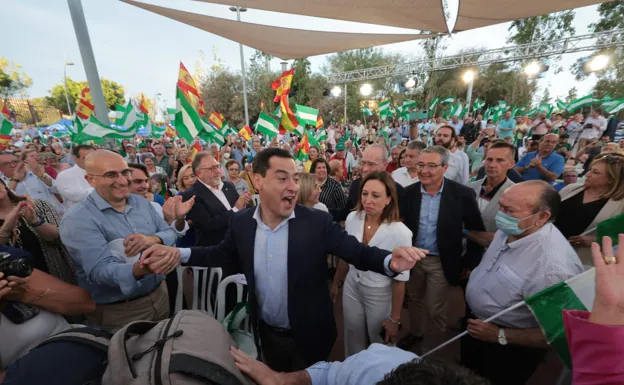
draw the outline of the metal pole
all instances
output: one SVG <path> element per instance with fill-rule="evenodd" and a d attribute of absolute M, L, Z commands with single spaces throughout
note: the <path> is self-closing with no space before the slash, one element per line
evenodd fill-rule
<path fill-rule="evenodd" d="M 104 96 L 91 43 L 82 5 L 80 0 L 67 0 L 79 48 L 91 94 L 93 103 L 95 107 L 95 114 L 98 119 L 105 123 L 109 123 L 107 105 Z M 116 150 L 116 139 L 106 138 L 106 146 Z"/>
<path fill-rule="evenodd" d="M 72 114 L 69 97 L 68 93 L 67 78 L 66 72 L 67 64 L 66 56 L 64 53 L 64 84 L 66 100 L 68 110 L 68 114 L 71 116 Z"/>
<path fill-rule="evenodd" d="M 347 85 L 345 82 L 344 89 L 344 125 L 348 124 L 347 123 Z"/>
<path fill-rule="evenodd" d="M 244 108 L 246 125 L 249 126 L 249 120 L 248 103 L 246 85 L 246 75 L 244 57 L 243 49 L 243 45 L 239 44 L 240 53 L 241 67 L 242 74 L 243 90 Z M 240 13 L 241 7 L 236 7 L 237 19 L 240 23 Z"/>
<path fill-rule="evenodd" d="M 474 79 L 473 77 L 468 84 L 467 96 L 466 101 L 467 99 L 467 114 L 470 113 L 471 103 L 473 87 Z M 461 120 L 463 120 L 463 117 L 460 117 Z"/>

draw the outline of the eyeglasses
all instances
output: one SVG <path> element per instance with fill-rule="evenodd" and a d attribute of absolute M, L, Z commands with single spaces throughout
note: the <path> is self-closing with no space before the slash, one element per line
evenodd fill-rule
<path fill-rule="evenodd" d="M 145 178 L 147 179 L 134 179 L 133 178 L 132 183 L 137 185 L 149 183 L 149 179 Z"/>
<path fill-rule="evenodd" d="M 92 176 L 103 177 L 110 181 L 116 181 L 119 177 L 121 175 L 124 177 L 129 179 L 132 175 L 132 170 L 130 169 L 125 169 L 121 171 L 112 171 L 104 172 L 106 173 L 100 175 L 96 174 L 88 174 Z"/>
<path fill-rule="evenodd" d="M 442 164 L 434 164 L 430 163 L 430 164 L 421 163 L 417 163 L 415 166 L 416 168 L 421 169 L 425 168 L 428 169 L 435 169 L 438 167 L 442 167 Z"/>
<path fill-rule="evenodd" d="M 214 166 L 203 168 L 198 168 L 197 171 L 206 170 L 210 171 L 211 172 L 215 172 L 219 170 L 220 166 L 218 165 L 214 165 Z"/>
<path fill-rule="evenodd" d="M 20 162 L 16 160 L 12 160 L 14 161 L 1 162 L 0 165 L 0 166 L 4 166 L 9 165 L 12 167 L 14 167 Z"/>

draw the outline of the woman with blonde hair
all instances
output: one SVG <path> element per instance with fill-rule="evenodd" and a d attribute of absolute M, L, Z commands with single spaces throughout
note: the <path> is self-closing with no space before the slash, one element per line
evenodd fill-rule
<path fill-rule="evenodd" d="M 409 278 L 409 271 L 404 272 L 393 278 L 369 271 L 361 271 L 340 260 L 331 290 L 334 301 L 340 287 L 344 281 L 343 299 L 345 357 L 348 357 L 366 349 L 371 343 L 395 343 L 398 338 L 401 314 L 405 291 L 405 285 Z M 364 178 L 361 184 L 358 201 L 355 211 L 350 213 L 345 223 L 345 230 L 364 244 L 388 250 L 403 246 L 412 246 L 412 232 L 400 221 L 396 184 L 387 172 L 372 172 Z"/>
<path fill-rule="evenodd" d="M 328 212 L 326 205 L 320 202 L 319 198 L 321 191 L 320 183 L 316 179 L 315 175 L 307 173 L 297 173 L 296 179 L 299 186 L 299 193 L 297 203 L 310 208 L 313 208 Z"/>
<path fill-rule="evenodd" d="M 592 162 L 583 183 L 576 183 L 568 185 L 560 191 L 561 201 L 561 208 L 554 224 L 569 241 L 574 248 L 584 264 L 588 265 L 592 264 L 590 245 L 596 241 L 596 228 L 599 223 L 605 220 L 616 216 L 624 212 L 624 155 L 617 153 L 605 153 L 597 156 Z"/>
<path fill-rule="evenodd" d="M 180 168 L 178 173 L 177 182 L 178 192 L 181 193 L 192 186 L 197 180 L 197 176 L 193 172 L 191 164 L 186 164 Z"/>

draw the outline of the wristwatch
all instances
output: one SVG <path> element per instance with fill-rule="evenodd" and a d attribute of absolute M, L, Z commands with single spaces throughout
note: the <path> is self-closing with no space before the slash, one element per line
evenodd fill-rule
<path fill-rule="evenodd" d="M 508 344 L 505 333 L 503 328 L 499 328 L 498 337 L 498 342 L 499 344 L 504 346 Z"/>

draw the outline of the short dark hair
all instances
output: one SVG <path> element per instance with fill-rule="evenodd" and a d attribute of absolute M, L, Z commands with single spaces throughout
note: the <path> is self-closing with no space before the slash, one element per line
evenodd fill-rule
<path fill-rule="evenodd" d="M 95 150 L 95 148 L 91 145 L 75 145 L 72 149 L 72 154 L 77 157 L 79 157 L 79 152 L 86 149 Z"/>
<path fill-rule="evenodd" d="M 443 125 L 436 130 L 436 135 L 439 130 L 444 128 L 449 129 L 452 133 L 451 132 L 451 137 L 452 139 L 456 139 L 457 138 L 457 134 L 455 130 L 456 129 L 449 125 Z"/>
<path fill-rule="evenodd" d="M 127 166 L 131 169 L 136 169 L 140 170 L 149 178 L 150 176 L 148 171 L 146 167 L 142 164 L 135 163 L 131 163 Z"/>
<path fill-rule="evenodd" d="M 227 171 L 231 165 L 235 164 L 239 166 L 239 170 L 240 168 L 240 166 L 236 160 L 234 160 L 232 159 L 227 162 L 226 161 L 225 168 Z"/>
<path fill-rule="evenodd" d="M 407 149 L 413 150 L 417 150 L 421 151 L 425 149 L 427 146 L 424 142 L 416 140 L 415 140 L 413 141 L 412 141 L 408 144 Z"/>
<path fill-rule="evenodd" d="M 326 159 L 322 158 L 317 158 L 317 159 L 313 161 L 310 167 L 310 173 L 315 173 L 317 165 L 320 163 L 326 164 L 325 165 L 328 173 L 329 175 L 330 167 L 329 163 Z"/>
<path fill-rule="evenodd" d="M 467 368 L 455 364 L 444 362 L 436 359 L 428 358 L 420 362 L 416 359 L 403 364 L 399 366 L 391 372 L 385 375 L 384 379 L 378 382 L 377 385 L 490 385 L 489 381 L 475 374 Z"/>
<path fill-rule="evenodd" d="M 199 167 L 199 165 L 204 157 L 212 157 L 211 153 L 207 151 L 199 151 L 195 156 L 192 162 L 192 167 L 193 173 L 196 173 L 196 171 Z"/>
<path fill-rule="evenodd" d="M 270 159 L 273 157 L 288 159 L 293 159 L 292 154 L 288 150 L 277 148 L 269 148 L 261 150 L 257 153 L 253 160 L 252 164 L 252 168 L 255 173 L 259 174 L 263 177 L 265 177 L 267 172 L 270 167 Z"/>
<path fill-rule="evenodd" d="M 500 148 L 504 148 L 509 150 L 512 159 L 514 158 L 516 151 L 516 147 L 513 145 L 504 141 L 505 140 L 497 140 L 492 142 L 488 150 L 490 150 Z"/>

